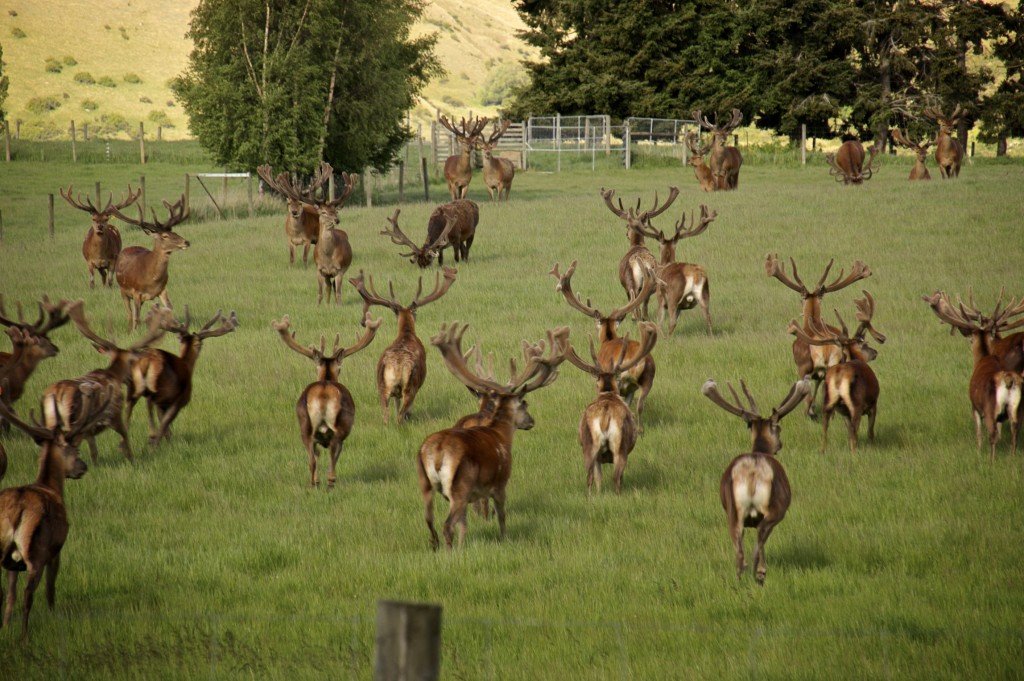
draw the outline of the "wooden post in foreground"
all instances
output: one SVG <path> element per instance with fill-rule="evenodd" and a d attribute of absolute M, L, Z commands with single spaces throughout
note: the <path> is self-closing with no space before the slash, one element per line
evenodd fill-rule
<path fill-rule="evenodd" d="M 76 139 L 77 136 L 76 133 L 75 121 L 72 119 L 70 122 L 70 132 L 71 142 L 72 158 L 73 162 L 77 162 Z"/>
<path fill-rule="evenodd" d="M 421 175 L 423 180 L 424 192 L 424 200 L 428 202 L 430 201 L 429 192 L 429 182 L 427 172 L 427 161 L 426 157 L 421 156 Z"/>
<path fill-rule="evenodd" d="M 140 120 L 139 127 L 140 155 L 140 164 L 145 164 L 146 160 L 145 148 L 144 131 L 144 123 Z"/>
<path fill-rule="evenodd" d="M 51 192 L 48 196 L 48 230 L 50 239 L 52 240 L 54 236 L 54 196 Z"/>
<path fill-rule="evenodd" d="M 139 200 L 139 204 L 142 215 L 142 220 L 145 221 L 146 205 L 146 180 L 144 175 L 140 177 L 140 186 L 141 194 Z"/>
<path fill-rule="evenodd" d="M 11 162 L 11 139 L 9 122 L 4 125 L 5 137 L 5 158 L 7 162 Z M 20 120 L 18 124 L 20 128 Z"/>
<path fill-rule="evenodd" d="M 802 166 L 806 165 L 806 150 L 807 128 L 806 123 L 801 123 L 801 164 Z"/>
<path fill-rule="evenodd" d="M 440 678 L 441 642 L 441 609 L 439 605 L 405 603 L 390 601 L 379 601 L 377 614 L 374 677 L 374 681 L 435 681 Z"/>

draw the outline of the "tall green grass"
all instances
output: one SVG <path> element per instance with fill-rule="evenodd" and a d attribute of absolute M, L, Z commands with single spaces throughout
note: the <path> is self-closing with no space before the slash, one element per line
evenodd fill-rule
<path fill-rule="evenodd" d="M 622 222 L 609 213 L 597 192 L 607 186 L 628 202 L 680 185 L 681 196 L 658 227 L 706 203 L 720 215 L 705 234 L 682 245 L 681 257 L 707 266 L 715 335 L 708 338 L 698 312 L 685 313 L 674 336 L 659 339 L 657 379 L 645 411 L 646 432 L 631 456 L 621 497 L 608 490 L 587 502 L 576 427 L 593 393 L 592 379 L 566 364 L 557 382 L 530 397 L 536 428 L 516 434 L 506 542 L 499 542 L 496 524 L 470 517 L 467 544 L 457 553 L 430 552 L 413 462 L 421 440 L 476 407 L 428 346 L 428 379 L 406 425 L 383 427 L 374 384 L 375 361 L 396 330 L 387 313 L 376 340 L 340 369 L 357 405 L 356 425 L 343 450 L 336 490 L 311 489 L 293 410 L 298 393 L 314 378 L 311 364 L 282 344 L 269 323 L 287 313 L 301 343 L 355 338 L 362 306 L 348 284 L 340 307 L 317 306 L 314 271 L 288 267 L 280 214 L 199 220 L 180 228 L 193 247 L 171 256 L 169 295 L 201 322 L 221 308 L 236 310 L 242 325 L 229 336 L 208 340 L 197 365 L 193 401 L 176 421 L 171 443 L 146 449 L 145 408 L 137 407 L 131 431 L 138 461 L 126 464 L 111 433 L 99 436 L 100 462 L 66 488 L 71 527 L 52 614 L 38 595 L 28 645 L 18 644 L 18 628 L 0 631 L 3 670 L 13 678 L 369 678 L 372 669 L 375 602 L 383 597 L 442 604 L 445 678 L 487 679 L 870 678 L 1013 678 L 1020 674 L 1024 596 L 1018 548 L 1024 538 L 1019 505 L 1024 456 L 1011 457 L 1005 433 L 993 466 L 976 450 L 967 394 L 971 363 L 968 345 L 939 324 L 920 296 L 941 288 L 992 306 L 1001 288 L 1021 296 L 1020 165 L 976 162 L 952 182 L 907 183 L 908 166 L 884 163 L 863 188 L 837 186 L 824 167 L 745 165 L 737 193 L 701 194 L 689 167 L 518 174 L 508 204 L 489 205 L 479 177 L 469 189 L 482 208 L 478 237 L 449 294 L 418 313 L 419 334 L 425 339 L 456 318 L 501 362 L 554 326 L 568 324 L 579 346 L 595 328 L 555 293 L 551 265 L 579 260 L 573 286 L 602 311 L 625 302 L 615 271 L 627 245 Z M 832 427 L 826 455 L 819 454 L 821 427 L 796 411 L 784 421 L 782 460 L 793 484 L 794 504 L 768 544 L 768 583 L 759 589 L 749 573 L 738 580 L 717 489 L 722 469 L 750 444 L 742 423 L 700 396 L 703 381 L 746 381 L 764 411 L 778 403 L 796 378 L 785 324 L 800 313 L 799 297 L 763 272 L 766 253 L 795 258 L 805 280 L 815 280 L 833 256 L 836 273 L 861 258 L 874 272 L 868 281 L 825 299 L 849 318 L 861 287 L 877 298 L 876 327 L 889 337 L 874 365 L 882 386 L 876 442 L 850 455 L 841 422 Z M 117 188 L 144 172 L 151 199 L 180 193 L 182 165 L 78 164 L 24 162 L 0 167 L 0 289 L 8 307 L 49 297 L 83 298 L 92 323 L 127 342 L 126 315 L 117 291 L 89 289 L 80 252 L 86 216 L 58 204 L 54 239 L 47 237 L 45 194 L 68 184 Z M 394 206 L 346 207 L 341 216 L 356 255 L 349 275 L 364 270 L 408 300 L 420 275 L 380 233 Z M 53 334 L 61 354 L 40 366 L 19 406 L 24 414 L 49 382 L 82 374 L 103 361 L 75 330 L 66 326 Z M 34 478 L 37 448 L 19 432 L 2 440 L 12 461 L 4 485 L 24 484 Z M 433 202 L 402 205 L 401 225 L 415 239 L 423 235 Z M 125 230 L 125 245 L 148 242 L 137 230 Z"/>

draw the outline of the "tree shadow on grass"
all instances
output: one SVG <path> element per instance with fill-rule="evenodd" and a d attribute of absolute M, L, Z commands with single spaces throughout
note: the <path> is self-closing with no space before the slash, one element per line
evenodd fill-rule
<path fill-rule="evenodd" d="M 781 566 L 803 570 L 823 570 L 829 568 L 833 562 L 820 544 L 805 542 L 788 543 L 783 547 L 773 550 L 770 541 L 767 546 L 771 562 Z"/>

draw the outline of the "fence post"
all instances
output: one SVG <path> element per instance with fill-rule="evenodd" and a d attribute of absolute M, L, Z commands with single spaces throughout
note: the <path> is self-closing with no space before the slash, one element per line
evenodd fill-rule
<path fill-rule="evenodd" d="M 631 169 L 631 131 L 628 121 L 624 125 L 624 140 L 625 150 L 624 163 L 626 169 Z"/>
<path fill-rule="evenodd" d="M 379 601 L 377 610 L 374 676 L 374 681 L 435 681 L 440 678 L 441 642 L 441 606 L 437 605 Z"/>
<path fill-rule="evenodd" d="M 185 196 L 184 205 L 187 210 L 190 206 L 190 177 L 187 172 L 184 177 L 184 198 Z"/>
<path fill-rule="evenodd" d="M 224 206 L 225 210 L 227 209 L 228 179 L 227 176 L 228 171 L 228 167 L 225 165 L 223 169 L 224 175 L 222 182 L 222 200 L 221 205 Z"/>
<path fill-rule="evenodd" d="M 4 123 L 5 137 L 5 157 L 7 162 L 11 162 L 11 139 L 9 122 Z M 18 121 L 17 124 L 19 128 L 19 136 L 20 134 L 20 121 Z"/>
<path fill-rule="evenodd" d="M 83 141 L 88 142 L 89 138 L 89 132 L 88 122 L 84 123 L 83 124 Z"/>
<path fill-rule="evenodd" d="M 421 168 L 425 168 L 424 162 L 425 160 L 422 130 L 422 122 L 418 126 L 417 138 L 418 140 L 418 150 Z"/>
<path fill-rule="evenodd" d="M 48 226 L 49 236 L 51 240 L 54 238 L 54 196 L 51 192 L 48 196 Z"/>
<path fill-rule="evenodd" d="M 555 119 L 556 150 L 557 166 L 557 171 L 560 172 L 561 168 L 561 118 L 560 114 L 556 114 Z"/>
<path fill-rule="evenodd" d="M 249 219 L 254 216 L 253 186 L 253 179 L 251 173 L 247 173 L 247 188 L 248 210 Z"/>
<path fill-rule="evenodd" d="M 363 172 L 362 181 L 365 197 L 365 204 L 367 208 L 372 208 L 373 175 L 371 167 L 366 167 Z"/>
<path fill-rule="evenodd" d="M 801 123 L 801 166 L 806 165 L 806 148 L 807 128 L 806 123 Z"/>
<path fill-rule="evenodd" d="M 16 134 L 15 139 L 20 142 L 20 132 L 22 121 L 21 119 L 17 119 L 16 122 Z"/>
<path fill-rule="evenodd" d="M 404 197 L 404 179 L 405 165 L 406 165 L 404 161 L 399 161 L 398 168 L 398 181 L 399 189 L 398 200 L 400 204 L 403 203 Z"/>
<path fill-rule="evenodd" d="M 70 120 L 70 134 L 71 140 L 72 158 L 73 162 L 77 162 L 76 139 L 76 131 L 74 118 Z"/>
<path fill-rule="evenodd" d="M 424 191 L 424 200 L 428 202 L 430 201 L 429 190 L 429 185 L 427 171 L 427 159 L 421 156 L 421 173 L 423 181 Z"/>
<path fill-rule="evenodd" d="M 142 220 L 145 221 L 146 201 L 146 180 L 143 174 L 140 178 L 140 197 L 139 199 L 140 203 L 140 207 L 143 216 Z"/>
<path fill-rule="evenodd" d="M 144 133 L 144 123 L 140 120 L 139 127 L 140 155 L 140 164 L 145 164 L 146 160 L 145 148 Z"/>

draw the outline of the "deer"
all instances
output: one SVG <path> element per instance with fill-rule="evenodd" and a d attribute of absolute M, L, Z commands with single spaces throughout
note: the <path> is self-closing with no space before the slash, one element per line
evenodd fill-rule
<path fill-rule="evenodd" d="M 710 145 L 700 146 L 698 135 L 692 132 L 687 132 L 685 136 L 685 143 L 690 152 L 690 155 L 687 161 L 688 165 L 694 168 L 694 172 L 702 191 L 707 192 L 712 192 L 718 189 L 717 182 L 711 168 L 705 163 L 705 157 L 711 149 Z"/>
<path fill-rule="evenodd" d="M 678 197 L 679 191 L 677 187 L 669 186 L 669 195 L 664 204 L 659 204 L 656 191 L 653 205 L 649 210 L 640 211 L 640 199 L 635 208 L 625 209 L 620 198 L 617 207 L 613 204 L 614 190 L 601 189 L 601 194 L 608 209 L 627 223 L 627 235 L 631 246 L 620 261 L 618 270 L 620 283 L 626 291 L 628 300 L 632 301 L 637 298 L 647 281 L 655 279 L 658 264 L 653 254 L 645 245 L 645 235 L 640 228 L 667 210 Z M 636 319 L 649 320 L 648 300 L 644 299 L 642 309 L 635 308 Z"/>
<path fill-rule="evenodd" d="M 510 124 L 510 120 L 505 120 L 499 125 L 495 120 L 493 132 L 486 140 L 482 137 L 478 138 L 477 145 L 483 156 L 483 179 L 492 202 L 504 200 L 508 200 L 515 173 L 515 165 L 508 159 L 493 156 L 493 151 L 501 138 L 507 130 Z"/>
<path fill-rule="evenodd" d="M 756 546 L 753 556 L 756 583 L 763 586 L 767 572 L 765 545 L 775 526 L 783 520 L 791 502 L 791 486 L 784 468 L 776 457 L 782 447 L 780 421 L 798 405 L 810 391 L 810 381 L 806 376 L 795 383 L 781 403 L 773 409 L 769 418 L 762 416 L 744 381 L 740 383 L 750 407 L 744 406 L 731 384 L 727 384 L 735 403 L 730 403 L 719 392 L 716 384 L 711 378 L 702 386 L 702 393 L 718 406 L 730 413 L 743 419 L 751 433 L 751 452 L 734 457 L 725 470 L 720 481 L 720 501 L 725 512 L 735 552 L 737 578 L 741 578 L 747 566 L 743 548 L 743 532 L 746 527 L 757 528 Z"/>
<path fill-rule="evenodd" d="M 318 305 L 322 304 L 325 287 L 334 291 L 334 304 L 341 305 L 341 291 L 344 275 L 351 263 L 352 251 L 346 231 L 337 228 L 339 211 L 354 190 L 356 176 L 342 172 L 342 194 L 335 199 L 318 198 L 315 193 L 324 186 L 333 175 L 333 168 L 329 163 L 323 162 L 308 185 L 296 187 L 286 173 L 282 172 L 275 179 L 271 166 L 265 164 L 257 168 L 258 175 L 273 189 L 286 197 L 316 207 L 319 219 L 319 230 L 314 252 L 314 261 L 317 267 L 318 283 Z"/>
<path fill-rule="evenodd" d="M 854 263 L 848 276 L 841 270 L 838 276 L 829 284 L 824 283 L 834 263 L 834 258 L 830 260 L 818 282 L 812 289 L 808 289 L 799 276 L 795 260 L 791 258 L 792 278 L 786 273 L 784 264 L 780 262 L 777 255 L 766 256 L 765 267 L 767 275 L 776 279 L 799 294 L 803 301 L 802 319 L 804 323 L 803 330 L 808 335 L 813 336 L 816 328 L 825 326 L 821 316 L 821 302 L 826 294 L 838 291 L 872 275 L 870 268 L 859 260 Z M 818 390 L 828 368 L 840 362 L 843 358 L 839 348 L 833 345 L 810 345 L 796 337 L 792 346 L 793 357 L 799 376 L 810 376 L 814 386 L 806 401 L 806 415 L 811 418 L 816 418 L 815 403 Z M 831 334 L 839 331 L 834 327 L 826 327 Z M 874 352 L 870 347 L 864 350 L 870 356 Z"/>
<path fill-rule="evenodd" d="M 602 365 L 594 346 L 593 337 L 589 337 L 591 362 L 582 359 L 570 344 L 565 358 L 580 370 L 593 376 L 596 380 L 597 395 L 584 411 L 578 427 L 578 438 L 583 450 L 587 498 L 590 499 L 592 487 L 596 481 L 597 493 L 601 493 L 602 479 L 601 465 L 608 463 L 613 464 L 613 483 L 615 494 L 621 493 L 622 481 L 628 458 L 636 443 L 638 432 L 635 420 L 629 407 L 619 392 L 619 376 L 647 359 L 658 338 L 657 326 L 650 322 L 639 322 L 641 337 L 638 348 L 627 361 L 626 356 L 630 349 L 628 336 L 625 338 L 618 355 L 609 365 Z"/>
<path fill-rule="evenodd" d="M 295 199 L 286 197 L 287 212 L 285 223 L 285 233 L 289 246 L 289 268 L 294 266 L 296 250 L 299 246 L 303 247 L 302 261 L 304 267 L 308 267 L 308 257 L 311 246 L 317 245 L 319 234 L 319 213 L 315 206 L 309 205 Z"/>
<path fill-rule="evenodd" d="M 73 423 L 84 419 L 93 423 L 92 427 L 80 430 L 78 438 L 72 441 L 76 447 L 81 439 L 88 441 L 93 465 L 99 459 L 94 437 L 109 426 L 121 437 L 120 447 L 127 461 L 134 462 L 134 457 L 123 415 L 123 385 L 129 380 L 133 363 L 138 360 L 143 350 L 160 339 L 165 332 L 164 323 L 170 312 L 167 308 L 155 308 L 147 317 L 148 328 L 142 337 L 130 346 L 120 347 L 114 340 L 101 337 L 91 329 L 84 314 L 84 301 L 78 300 L 68 305 L 67 312 L 80 333 L 95 346 L 97 350 L 110 358 L 107 368 L 93 370 L 76 379 L 58 381 L 45 389 L 41 399 L 41 409 L 45 427 L 71 430 Z M 102 414 L 94 414 L 88 411 L 96 402 L 104 405 Z M 93 392 L 98 399 L 91 402 L 85 396 Z"/>
<path fill-rule="evenodd" d="M 878 380 L 869 363 L 877 354 L 865 343 L 865 334 L 869 333 L 881 345 L 887 338 L 873 327 L 874 299 L 867 291 L 862 291 L 866 297 L 856 300 L 858 326 L 852 336 L 838 311 L 834 311 L 840 327 L 835 333 L 823 325 L 814 327 L 814 335 L 808 334 L 792 319 L 787 331 L 811 346 L 831 344 L 841 348 L 843 361 L 828 368 L 825 374 L 822 414 L 823 435 L 820 451 L 824 454 L 827 444 L 828 427 L 834 412 L 839 411 L 846 422 L 851 453 L 857 452 L 860 420 L 865 415 L 868 419 L 868 440 L 874 442 L 878 398 L 880 393 Z"/>
<path fill-rule="evenodd" d="M 468 123 L 465 118 L 461 118 L 461 124 L 458 128 L 445 115 L 439 115 L 438 122 L 444 127 L 451 132 L 460 145 L 460 154 L 451 156 L 446 159 L 444 167 L 444 175 L 448 185 L 452 201 L 465 198 L 473 175 L 472 168 L 473 162 L 472 155 L 479 137 L 485 128 L 489 120 L 485 117 L 470 117 Z"/>
<path fill-rule="evenodd" d="M 605 370 L 610 370 L 616 360 L 623 352 L 623 346 L 627 348 L 622 362 L 630 362 L 642 348 L 640 342 L 619 337 L 617 330 L 622 320 L 645 301 L 655 290 L 655 281 L 648 279 L 637 297 L 628 304 L 605 315 L 591 305 L 588 299 L 586 306 L 572 290 L 571 279 L 578 263 L 574 260 L 564 274 L 560 274 L 558 262 L 549 273 L 557 280 L 556 291 L 561 292 L 569 306 L 597 321 L 599 346 L 597 358 Z M 656 372 L 656 364 L 653 356 L 649 355 L 643 361 L 631 366 L 629 370 L 621 372 L 619 380 L 619 392 L 630 406 L 636 396 L 637 432 L 643 434 L 642 415 L 647 397 L 653 385 Z"/>
<path fill-rule="evenodd" d="M 52 611 L 55 605 L 56 582 L 61 562 L 61 553 L 70 531 L 64 497 L 65 479 L 79 479 L 87 473 L 88 466 L 81 458 L 74 442 L 83 433 L 94 427 L 105 410 L 105 405 L 91 391 L 85 390 L 82 397 L 89 402 L 81 418 L 72 424 L 70 430 L 54 427 L 45 427 L 35 422 L 31 425 L 21 420 L 0 399 L 0 415 L 34 439 L 40 446 L 38 472 L 33 484 L 7 488 L 0 491 L 0 564 L 7 572 L 7 591 L 2 626 L 9 625 L 16 607 L 18 573 L 27 572 L 27 578 L 21 612 L 21 640 L 28 640 L 30 614 L 36 590 L 45 573 L 45 591 L 48 608 Z M 3 586 L 0 582 L 0 600 L 4 599 Z"/>
<path fill-rule="evenodd" d="M 145 349 L 133 364 L 128 381 L 125 423 L 130 427 L 131 417 L 136 401 L 146 398 L 149 427 L 149 445 L 155 447 L 164 439 L 171 440 L 171 426 L 182 409 L 189 404 L 192 394 L 192 379 L 198 357 L 206 339 L 222 336 L 235 330 L 239 322 L 233 310 L 227 318 L 223 318 L 221 309 L 198 330 L 190 330 L 191 320 L 189 309 L 185 305 L 183 322 L 175 320 L 172 315 L 165 318 L 162 325 L 164 331 L 176 335 L 180 342 L 180 356 L 161 349 Z"/>
<path fill-rule="evenodd" d="M 377 364 L 377 386 L 384 424 L 388 425 L 391 400 L 395 402 L 396 420 L 400 423 L 409 419 L 410 410 L 417 394 L 425 381 L 427 369 L 425 348 L 416 333 L 416 313 L 420 308 L 441 298 L 455 281 L 457 272 L 454 268 L 446 267 L 442 283 L 440 271 L 436 276 L 434 291 L 422 296 L 423 280 L 420 276 L 415 297 L 408 305 L 402 305 L 395 296 L 393 284 L 389 282 L 390 298 L 385 298 L 376 291 L 371 275 L 368 287 L 361 269 L 358 277 L 350 281 L 364 301 L 364 314 L 372 306 L 377 305 L 391 310 L 396 316 L 398 328 L 394 341 L 384 350 Z"/>
<path fill-rule="evenodd" d="M 734 190 L 738 188 L 738 180 L 740 168 L 742 164 L 742 153 L 734 146 L 727 146 L 728 137 L 742 121 L 743 116 L 739 109 L 733 108 L 728 123 L 719 127 L 716 120 L 714 124 L 698 110 L 691 114 L 698 123 L 712 132 L 713 138 L 713 144 L 710 159 L 710 165 L 718 190 Z"/>
<path fill-rule="evenodd" d="M 938 126 L 934 140 L 935 150 L 934 156 L 942 179 L 949 179 L 958 177 L 965 153 L 963 145 L 960 141 L 952 137 L 952 131 L 964 114 L 958 103 L 949 116 L 945 116 L 941 108 L 934 106 L 926 107 L 921 114 Z"/>
<path fill-rule="evenodd" d="M 428 232 L 427 238 L 422 246 L 417 246 L 401 229 L 398 223 L 400 209 L 396 209 L 393 215 L 386 220 L 391 224 L 391 229 L 386 228 L 379 233 L 388 236 L 394 244 L 408 248 L 409 252 L 399 254 L 404 258 L 408 258 L 411 263 L 415 264 L 421 269 L 428 268 L 444 247 L 448 245 L 449 235 L 458 222 L 454 215 L 439 213 L 445 220 L 444 228 L 436 235 L 432 235 Z"/>
<path fill-rule="evenodd" d="M 327 450 L 330 457 L 328 477 L 328 489 L 333 489 L 336 483 L 336 465 L 341 453 L 343 444 L 352 430 L 355 416 L 355 405 L 350 392 L 339 380 L 339 368 L 343 360 L 361 350 L 372 342 L 381 323 L 382 318 L 372 319 L 367 313 L 361 322 L 365 330 L 362 336 L 357 335 L 355 344 L 346 348 L 339 345 L 340 336 L 336 336 L 333 349 L 329 354 L 326 350 L 325 339 L 321 336 L 320 347 L 299 345 L 290 329 L 290 320 L 286 314 L 280 322 L 273 320 L 272 325 L 287 347 L 313 361 L 317 368 L 317 380 L 306 387 L 299 396 L 295 407 L 301 439 L 307 452 L 311 487 L 319 487 L 318 458 L 317 445 Z"/>
<path fill-rule="evenodd" d="M 159 298 L 165 308 L 171 308 L 171 302 L 167 291 L 169 258 L 172 252 L 189 248 L 190 242 L 172 230 L 190 216 L 190 209 L 185 204 L 185 197 L 183 193 L 173 205 L 164 199 L 163 204 L 170 216 L 163 222 L 158 221 L 156 211 L 152 209 L 152 222 L 147 222 L 140 206 L 138 219 L 131 218 L 117 210 L 113 211 L 118 218 L 128 223 L 139 227 L 153 238 L 153 246 L 151 250 L 141 246 L 125 247 L 119 254 L 115 268 L 115 274 L 129 318 L 129 329 L 134 330 L 139 327 L 142 303 Z"/>
<path fill-rule="evenodd" d="M 969 392 L 976 429 L 977 448 L 982 449 L 982 424 L 987 431 L 990 447 L 990 463 L 994 463 L 996 445 L 1000 438 L 1002 421 L 1009 421 L 1011 431 L 1012 451 L 1016 454 L 1019 428 L 1024 414 L 1024 376 L 1018 372 L 1006 370 L 999 357 L 992 353 L 992 337 L 996 334 L 1024 325 L 1024 318 L 1012 321 L 1013 317 L 1024 313 L 1024 300 L 1017 302 L 1013 300 L 1003 309 L 1001 292 L 993 313 L 987 316 L 978 311 L 971 296 L 970 304 L 966 304 L 958 297 L 955 307 L 951 302 L 948 295 L 940 290 L 929 296 L 922 296 L 942 323 L 946 323 L 966 337 L 971 338 L 974 366 L 969 385 Z"/>
<path fill-rule="evenodd" d="M 916 157 L 915 164 L 912 168 L 908 179 L 911 181 L 922 181 L 931 179 L 930 174 L 925 164 L 927 157 L 928 148 L 932 145 L 932 141 L 916 142 L 909 138 L 909 134 L 903 132 L 897 128 L 892 131 L 892 138 L 897 144 L 914 152 Z"/>
<path fill-rule="evenodd" d="M 468 199 L 457 199 L 448 203 L 437 206 L 428 218 L 428 226 L 427 241 L 436 241 L 446 229 L 449 222 L 454 220 L 455 224 L 448 233 L 448 245 L 440 245 L 437 249 L 437 264 L 443 268 L 443 251 L 449 244 L 453 248 L 455 262 L 468 261 L 468 255 L 475 238 L 475 233 L 479 220 L 479 205 Z"/>
<path fill-rule="evenodd" d="M 710 296 L 709 282 L 705 268 L 700 265 L 676 261 L 676 247 L 680 240 L 702 234 L 717 216 L 717 211 L 709 213 L 707 206 L 702 204 L 700 221 L 696 221 L 691 210 L 690 228 L 686 229 L 685 212 L 675 226 L 675 231 L 670 238 L 664 231 L 654 229 L 649 223 L 640 224 L 635 228 L 645 236 L 657 240 L 660 245 L 660 262 L 655 272 L 657 281 L 656 298 L 658 309 L 658 324 L 663 327 L 664 319 L 668 316 L 668 334 L 672 335 L 676 327 L 680 310 L 688 310 L 699 305 L 707 325 L 709 336 L 713 336 L 712 324 L 709 310 Z"/>
<path fill-rule="evenodd" d="M 121 201 L 115 204 L 112 191 L 103 210 L 99 210 L 87 196 L 84 202 L 80 193 L 76 199 L 72 197 L 73 185 L 69 185 L 67 192 L 60 188 L 60 194 L 70 205 L 91 215 L 92 223 L 83 242 L 82 252 L 88 266 L 90 289 L 95 288 L 95 273 L 99 272 L 102 286 L 112 287 L 114 282 L 114 272 L 118 256 L 122 248 L 122 241 L 119 229 L 109 222 L 117 210 L 123 210 L 138 200 L 142 193 L 142 188 L 134 193 L 129 183 L 127 198 L 122 194 Z"/>
<path fill-rule="evenodd" d="M 29 322 L 24 319 L 20 303 L 18 307 L 18 322 L 9 316 L 4 308 L 2 295 L 0 295 L 0 325 L 7 327 L 7 334 L 11 339 L 13 346 L 11 353 L 0 352 L 0 370 L 7 384 L 0 396 L 0 401 L 13 410 L 13 404 L 23 395 L 25 385 L 42 360 L 58 355 L 59 349 L 48 337 L 49 333 L 67 323 L 70 319 L 66 313 L 67 301 L 62 300 L 57 303 L 52 303 L 46 294 L 38 304 L 39 314 L 35 322 Z M 7 430 L 8 424 L 0 417 L 0 430 Z"/>
<path fill-rule="evenodd" d="M 517 430 L 531 430 L 535 422 L 528 410 L 526 395 L 550 384 L 558 377 L 557 367 L 565 359 L 568 328 L 548 330 L 548 355 L 544 356 L 543 340 L 527 352 L 529 359 L 522 371 L 517 371 L 513 361 L 511 381 L 501 384 L 477 375 L 468 366 L 457 342 L 468 326 L 459 327 L 456 321 L 449 327 L 444 326 L 430 341 L 441 352 L 445 365 L 458 380 L 475 392 L 489 394 L 495 405 L 490 424 L 463 428 L 451 428 L 432 433 L 423 442 L 417 455 L 417 475 L 432 549 L 436 551 L 441 543 L 434 525 L 433 508 L 434 494 L 439 493 L 451 502 L 443 528 L 446 547 L 452 551 L 456 529 L 459 548 L 463 544 L 467 529 L 466 515 L 468 506 L 479 499 L 493 499 L 499 527 L 499 536 L 503 541 L 506 535 L 506 489 L 511 474 L 513 436 Z"/>
<path fill-rule="evenodd" d="M 869 180 L 877 169 L 875 158 L 879 150 L 875 144 L 869 149 L 870 155 L 866 166 L 864 165 L 866 153 L 862 143 L 858 140 L 846 140 L 840 147 L 837 153 L 829 153 L 825 155 L 826 161 L 830 167 L 829 173 L 837 182 L 841 182 L 845 185 L 861 185 L 864 181 Z"/>

